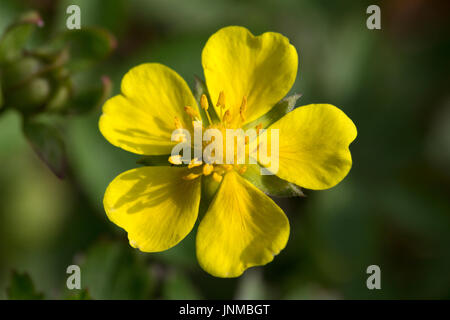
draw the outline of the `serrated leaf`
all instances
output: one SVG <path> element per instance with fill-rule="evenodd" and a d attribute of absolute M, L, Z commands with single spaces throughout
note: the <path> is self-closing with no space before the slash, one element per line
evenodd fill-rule
<path fill-rule="evenodd" d="M 213 123 L 217 123 L 221 121 L 220 120 L 214 108 L 212 103 L 205 83 L 202 79 L 197 76 L 194 76 L 195 81 L 194 90 L 193 90 L 195 98 L 199 107 L 198 110 L 201 116 L 203 124 L 204 123 L 209 123 L 209 121 L 205 110 L 201 108 L 200 100 L 203 93 L 204 94 L 205 94 L 208 99 L 209 106 L 208 111 L 209 114 Z"/>
<path fill-rule="evenodd" d="M 268 112 L 264 115 L 257 119 L 245 125 L 244 128 L 245 130 L 252 128 L 254 129 L 257 125 L 261 124 L 262 128 L 266 128 L 275 122 L 283 117 L 284 115 L 293 110 L 297 101 L 301 96 L 300 94 L 295 94 L 285 98 L 279 102 Z"/>
<path fill-rule="evenodd" d="M 68 106 L 66 110 L 69 113 L 81 114 L 90 112 L 99 108 L 110 95 L 111 93 L 112 87 L 110 79 L 104 75 L 101 80 L 101 85 L 91 88 L 83 90 L 75 94 L 73 98 L 70 101 Z"/>
<path fill-rule="evenodd" d="M 13 271 L 10 282 L 10 286 L 7 289 L 7 298 L 11 300 L 41 300 L 45 297 L 43 294 L 36 291 L 32 280 L 30 276 L 26 273 L 21 273 Z"/>
<path fill-rule="evenodd" d="M 43 21 L 37 12 L 29 12 L 21 17 L 18 21 L 7 28 L 2 37 L 0 41 L 0 64 L 6 63 L 14 60 L 20 56 L 21 52 L 36 26 L 43 26 Z"/>
<path fill-rule="evenodd" d="M 83 289 L 87 289 L 93 299 L 144 299 L 148 298 L 151 291 L 151 281 L 150 274 L 143 262 L 136 249 L 122 243 L 105 241 L 97 244 L 88 251 L 81 266 L 81 285 Z"/>
<path fill-rule="evenodd" d="M 57 177 L 62 178 L 65 176 L 66 171 L 67 161 L 64 141 L 63 140 L 59 131 L 55 128 L 46 123 L 34 121 L 25 121 L 23 127 L 24 134 L 34 150 L 38 155 L 47 165 Z"/>
<path fill-rule="evenodd" d="M 70 59 L 66 66 L 71 70 L 77 70 L 89 67 L 92 64 L 107 57 L 113 50 L 116 46 L 116 40 L 114 36 L 105 29 L 96 27 L 85 27 L 85 28 L 74 30 L 69 30 L 62 33 L 48 46 L 53 50 L 68 47 L 70 54 Z"/>
<path fill-rule="evenodd" d="M 262 175 L 260 171 L 260 166 L 255 164 L 247 165 L 247 170 L 242 176 L 249 181 L 259 189 L 270 196 L 283 197 L 304 196 L 304 195 L 300 187 L 296 186 L 296 185 L 282 179 L 275 175 Z"/>

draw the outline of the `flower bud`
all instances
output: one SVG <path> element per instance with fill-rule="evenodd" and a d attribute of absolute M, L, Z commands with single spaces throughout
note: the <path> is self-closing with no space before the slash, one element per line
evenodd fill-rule
<path fill-rule="evenodd" d="M 16 89 L 5 92 L 5 99 L 7 105 L 20 110 L 24 112 L 31 112 L 36 111 L 45 104 L 50 95 L 51 89 L 50 84 L 48 80 L 44 78 L 39 77 L 31 80 Z"/>
<path fill-rule="evenodd" d="M 58 112 L 63 111 L 64 107 L 65 107 L 70 96 L 70 87 L 68 84 L 64 84 L 55 89 L 51 97 L 46 106 L 46 110 L 52 112 Z"/>
<path fill-rule="evenodd" d="M 42 63 L 37 59 L 33 57 L 24 57 L 7 65 L 6 65 L 2 71 L 2 81 L 4 88 L 8 89 L 21 84 L 31 77 L 42 68 Z"/>

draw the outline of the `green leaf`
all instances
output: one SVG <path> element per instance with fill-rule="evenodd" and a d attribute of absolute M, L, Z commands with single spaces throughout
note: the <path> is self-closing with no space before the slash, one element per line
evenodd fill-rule
<path fill-rule="evenodd" d="M 169 161 L 168 160 L 170 156 L 171 155 L 152 155 L 150 156 L 144 156 L 137 160 L 137 163 L 146 166 L 166 166 L 171 165 Z"/>
<path fill-rule="evenodd" d="M 77 93 L 75 93 L 74 97 L 70 100 L 69 104 L 66 110 L 68 113 L 81 114 L 90 112 L 99 108 L 110 95 L 111 94 L 112 86 L 109 77 L 103 76 L 101 80 L 101 85 L 87 89 L 85 89 Z"/>
<path fill-rule="evenodd" d="M 2 87 L 1 73 L 0 75 L 0 110 L 2 109 L 4 101 Z"/>
<path fill-rule="evenodd" d="M 68 47 L 70 54 L 70 59 L 67 64 L 67 67 L 71 70 L 75 70 L 84 69 L 90 66 L 99 60 L 106 58 L 113 50 L 117 45 L 115 37 L 111 33 L 104 29 L 96 27 L 87 27 L 77 30 L 69 30 L 60 34 L 54 41 L 49 44 L 50 50 L 59 50 Z"/>
<path fill-rule="evenodd" d="M 7 298 L 11 300 L 42 300 L 44 297 L 42 293 L 36 292 L 34 285 L 30 276 L 26 273 L 20 273 L 13 270 L 12 274 L 9 288 L 7 290 Z"/>
<path fill-rule="evenodd" d="M 17 59 L 20 55 L 23 48 L 31 35 L 33 31 L 36 26 L 43 26 L 43 21 L 37 12 L 29 12 L 21 17 L 18 21 L 7 28 L 2 37 L 0 41 L 0 64 L 6 63 Z"/>
<path fill-rule="evenodd" d="M 275 122 L 283 117 L 284 115 L 293 110 L 297 101 L 301 96 L 300 94 L 295 94 L 285 98 L 279 102 L 268 112 L 264 115 L 257 119 L 245 125 L 244 128 L 246 130 L 252 128 L 254 129 L 257 125 L 261 124 L 262 128 L 266 128 Z"/>
<path fill-rule="evenodd" d="M 63 140 L 59 131 L 48 124 L 32 120 L 30 121 L 24 121 L 23 130 L 26 137 L 34 150 L 53 172 L 57 177 L 62 178 L 65 176 L 67 161 L 64 141 Z"/>
<path fill-rule="evenodd" d="M 151 281 L 150 274 L 143 262 L 141 257 L 135 249 L 122 243 L 105 241 L 97 244 L 88 251 L 81 266 L 81 282 L 82 288 L 88 290 L 93 299 L 144 299 L 148 298 L 151 291 Z"/>
<path fill-rule="evenodd" d="M 242 176 L 245 178 L 262 191 L 270 196 L 282 197 L 305 196 L 302 191 L 301 188 L 291 183 L 280 178 L 275 175 L 262 175 L 260 172 L 260 166 L 255 164 L 247 165 L 247 170 Z"/>
<path fill-rule="evenodd" d="M 198 291 L 194 285 L 186 275 L 179 272 L 172 272 L 165 281 L 163 285 L 163 298 L 170 300 L 191 300 L 202 299 Z"/>
<path fill-rule="evenodd" d="M 205 110 L 201 108 L 200 101 L 202 94 L 204 94 L 207 96 L 209 105 L 208 112 L 210 116 L 213 123 L 217 123 L 221 121 L 220 120 L 214 108 L 212 103 L 205 83 L 202 79 L 197 76 L 194 77 L 195 81 L 195 84 L 193 92 L 194 92 L 194 96 L 197 102 L 200 115 L 201 115 L 202 121 L 204 124 L 209 123 L 209 121 Z"/>

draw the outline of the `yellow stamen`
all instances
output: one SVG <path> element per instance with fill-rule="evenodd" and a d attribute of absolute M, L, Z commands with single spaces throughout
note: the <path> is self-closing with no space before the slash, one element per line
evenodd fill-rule
<path fill-rule="evenodd" d="M 187 114 L 192 118 L 197 118 L 199 115 L 197 110 L 195 110 L 190 106 L 185 106 L 185 108 L 184 109 Z"/>
<path fill-rule="evenodd" d="M 174 117 L 176 118 L 174 120 L 176 129 L 182 129 L 182 125 L 180 119 L 179 121 L 178 117 Z"/>
<path fill-rule="evenodd" d="M 174 137 L 174 141 L 177 142 L 186 142 L 186 137 L 184 133 L 176 133 Z"/>
<path fill-rule="evenodd" d="M 201 107 L 206 111 L 207 111 L 209 107 L 208 100 L 205 94 L 202 94 L 200 101 Z"/>
<path fill-rule="evenodd" d="M 215 181 L 220 183 L 222 181 L 223 177 L 215 172 L 214 172 L 212 176 Z"/>
<path fill-rule="evenodd" d="M 214 166 L 210 164 L 206 163 L 203 167 L 203 175 L 207 176 L 208 175 L 212 173 L 214 169 Z"/>
<path fill-rule="evenodd" d="M 257 134 L 259 134 L 259 133 L 262 128 L 262 124 L 261 123 L 257 125 L 256 128 Z"/>
<path fill-rule="evenodd" d="M 242 122 L 245 122 L 245 113 L 247 105 L 247 101 L 246 96 L 243 96 L 243 98 L 240 108 L 240 117 Z"/>
<path fill-rule="evenodd" d="M 191 160 L 188 166 L 189 170 L 190 169 L 194 167 L 200 166 L 203 163 L 199 161 L 198 162 L 198 158 L 195 158 Z"/>
<path fill-rule="evenodd" d="M 224 164 L 223 167 L 226 171 L 229 171 L 233 169 L 233 165 L 229 164 Z"/>
<path fill-rule="evenodd" d="M 232 122 L 231 121 L 231 115 L 230 110 L 227 110 L 223 116 L 223 122 L 228 123 Z"/>
<path fill-rule="evenodd" d="M 218 99 L 216 106 L 219 107 L 219 106 L 223 108 L 225 107 L 225 95 L 223 91 L 220 91 Z"/>
<path fill-rule="evenodd" d="M 192 125 L 195 129 L 195 127 L 200 126 L 202 127 L 202 130 L 204 128 L 202 124 L 202 121 L 198 120 L 194 120 L 192 121 Z"/>
<path fill-rule="evenodd" d="M 170 156 L 168 160 L 171 164 L 178 165 L 182 164 L 181 157 L 181 155 L 177 155 L 173 156 Z"/>
<path fill-rule="evenodd" d="M 211 119 L 208 111 L 209 105 L 208 100 L 205 94 L 202 94 L 200 101 L 200 103 L 203 110 L 204 108 L 207 117 L 210 124 L 212 124 L 212 120 Z"/>
<path fill-rule="evenodd" d="M 243 165 L 245 166 L 241 166 L 239 170 L 240 175 L 241 174 L 244 174 L 247 170 L 247 166 Z"/>
<path fill-rule="evenodd" d="M 201 174 L 189 173 L 188 175 L 184 176 L 183 177 L 184 180 L 193 180 L 199 177 L 200 175 L 201 177 Z"/>

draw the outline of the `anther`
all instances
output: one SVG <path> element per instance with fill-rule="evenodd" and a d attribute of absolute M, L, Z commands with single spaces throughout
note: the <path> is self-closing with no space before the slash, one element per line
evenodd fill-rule
<path fill-rule="evenodd" d="M 230 110 L 228 110 L 224 113 L 223 117 L 223 121 L 226 123 L 230 123 L 231 121 L 231 115 Z"/>
<path fill-rule="evenodd" d="M 238 172 L 242 175 L 243 174 L 247 171 L 247 166 L 245 165 L 243 166 L 241 166 Z"/>
<path fill-rule="evenodd" d="M 205 94 L 202 94 L 200 101 L 201 107 L 206 111 L 207 111 L 209 107 L 208 100 Z"/>
<path fill-rule="evenodd" d="M 212 177 L 215 181 L 220 183 L 222 181 L 223 177 L 215 172 L 214 172 L 212 176 Z"/>
<path fill-rule="evenodd" d="M 240 117 L 242 122 L 246 121 L 245 120 L 245 113 L 247 105 L 247 101 L 246 96 L 243 96 L 242 102 L 240 108 Z"/>
<path fill-rule="evenodd" d="M 233 165 L 229 164 L 224 164 L 222 167 L 227 171 L 231 171 L 233 169 Z"/>
<path fill-rule="evenodd" d="M 201 173 L 198 174 L 192 173 L 187 174 L 189 175 L 183 176 L 184 181 L 185 180 L 193 180 L 199 177 L 200 175 L 201 177 Z"/>
<path fill-rule="evenodd" d="M 176 133 L 174 136 L 174 141 L 177 142 L 186 142 L 187 138 L 186 140 L 186 135 L 183 133 Z"/>
<path fill-rule="evenodd" d="M 210 164 L 206 163 L 203 167 L 203 175 L 208 176 L 206 175 L 210 175 L 213 172 L 214 168 L 214 166 Z"/>
<path fill-rule="evenodd" d="M 260 122 L 256 127 L 257 134 L 259 134 L 259 133 L 262 128 L 262 124 Z"/>
<path fill-rule="evenodd" d="M 204 109 L 210 125 L 211 123 L 212 125 L 212 121 L 210 116 L 208 112 L 209 105 L 208 100 L 205 94 L 202 94 L 200 101 L 200 106 L 201 104 L 202 109 Z"/>
<path fill-rule="evenodd" d="M 191 160 L 188 166 L 189 170 L 190 169 L 194 167 L 200 166 L 203 163 L 200 161 L 198 161 L 198 158 L 195 158 Z"/>
<path fill-rule="evenodd" d="M 192 118 L 197 118 L 199 116 L 198 111 L 194 110 L 191 106 L 185 106 L 185 108 L 184 109 L 187 114 Z"/>
<path fill-rule="evenodd" d="M 219 107 L 219 106 L 223 108 L 225 107 L 225 95 L 223 91 L 220 91 L 218 99 L 216 106 Z"/>
<path fill-rule="evenodd" d="M 176 129 L 181 129 L 182 127 L 181 121 L 177 118 L 179 117 L 175 117 L 174 120 L 175 125 Z"/>
<path fill-rule="evenodd" d="M 178 165 L 182 164 L 181 157 L 181 155 L 177 155 L 173 156 L 170 156 L 168 160 L 171 164 Z"/>

